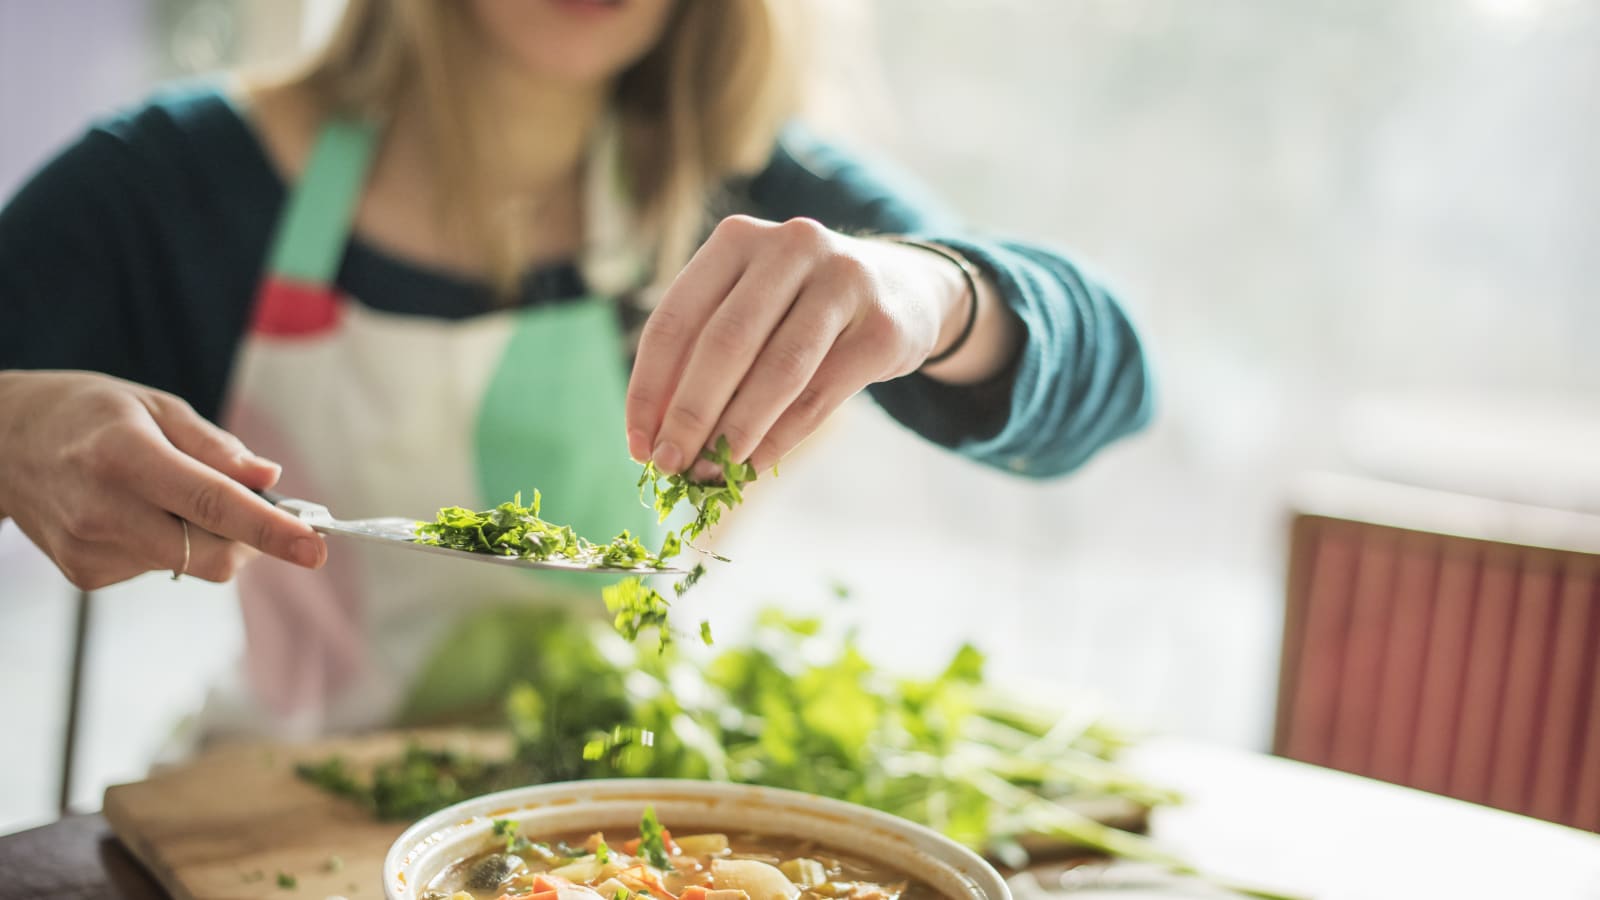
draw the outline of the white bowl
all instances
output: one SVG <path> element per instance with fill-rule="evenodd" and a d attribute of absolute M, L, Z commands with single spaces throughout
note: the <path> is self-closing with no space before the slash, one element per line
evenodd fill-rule
<path fill-rule="evenodd" d="M 923 881 L 948 900 L 1011 900 L 1011 894 L 998 872 L 973 851 L 927 828 L 891 815 L 852 804 L 792 791 L 753 786 L 675 779 L 615 779 L 556 783 L 502 791 L 459 803 L 420 820 L 397 839 L 384 860 L 384 887 L 388 900 L 416 900 L 439 873 L 455 861 L 490 848 L 494 819 L 509 819 L 519 823 L 518 833 L 537 840 L 540 836 L 577 832 L 636 829 L 644 808 L 652 806 L 663 825 L 682 834 L 713 829 L 814 840 L 871 863 L 880 863 Z"/>

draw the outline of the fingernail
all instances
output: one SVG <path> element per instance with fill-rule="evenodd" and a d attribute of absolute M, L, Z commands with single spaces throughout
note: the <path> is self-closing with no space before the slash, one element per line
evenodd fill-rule
<path fill-rule="evenodd" d="M 682 452 L 676 445 L 670 442 L 663 442 L 655 447 L 652 457 L 658 468 L 665 472 L 672 473 L 679 473 L 685 464 Z"/>
<path fill-rule="evenodd" d="M 721 474 L 721 470 L 719 466 L 706 460 L 700 460 L 693 468 L 692 476 L 693 480 L 702 482 L 711 480 L 717 477 Z"/>
<path fill-rule="evenodd" d="M 239 462 L 243 464 L 266 467 L 281 470 L 281 465 L 271 460 L 253 453 L 247 450 L 241 453 L 238 458 Z"/>
<path fill-rule="evenodd" d="M 628 430 L 627 439 L 630 455 L 636 462 L 643 463 L 648 457 L 647 451 L 649 447 L 648 439 L 644 432 L 637 430 Z"/>
<path fill-rule="evenodd" d="M 321 552 L 318 540 L 308 537 L 303 537 L 295 540 L 291 548 L 291 557 L 293 561 L 300 565 L 310 568 L 315 568 L 321 561 Z"/>

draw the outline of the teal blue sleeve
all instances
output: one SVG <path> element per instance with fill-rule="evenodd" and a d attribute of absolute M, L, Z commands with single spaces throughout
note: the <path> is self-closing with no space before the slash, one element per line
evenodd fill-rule
<path fill-rule="evenodd" d="M 1151 377 L 1138 333 L 1112 293 L 1061 253 L 1036 244 L 987 236 L 965 226 L 898 174 L 867 164 L 792 127 L 766 170 L 748 186 L 754 214 L 776 219 L 807 216 L 846 232 L 907 234 L 957 249 L 981 268 L 1025 327 L 1025 338 L 1010 366 L 985 384 L 952 386 L 915 374 L 870 386 L 867 392 L 896 420 L 927 439 L 987 465 L 1032 477 L 1048 477 L 1074 470 L 1108 444 L 1145 426 L 1153 413 Z"/>

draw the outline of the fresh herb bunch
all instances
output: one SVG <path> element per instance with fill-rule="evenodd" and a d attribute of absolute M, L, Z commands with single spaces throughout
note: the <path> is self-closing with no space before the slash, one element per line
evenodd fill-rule
<path fill-rule="evenodd" d="M 685 653 L 606 645 L 618 638 L 549 614 L 526 627 L 527 670 L 506 701 L 505 720 L 516 741 L 512 758 L 494 762 L 413 747 L 402 758 L 380 765 L 371 779 L 358 779 L 337 759 L 301 769 L 303 776 L 388 818 L 412 818 L 472 795 L 512 785 L 597 777 L 671 777 L 731 781 L 796 789 L 860 803 L 920 821 L 963 842 L 1016 861 L 1022 834 L 1046 835 L 1071 844 L 1181 868 L 1141 836 L 1104 825 L 1062 805 L 1064 801 L 1116 798 L 1147 806 L 1171 803 L 1176 797 L 1117 766 L 1112 759 L 1128 740 L 1115 726 L 1082 710 L 1051 709 L 999 691 L 983 682 L 983 656 L 965 646 L 931 679 L 897 678 L 872 663 L 849 636 L 826 631 L 819 619 L 790 618 L 771 610 L 762 614 L 752 641 L 698 662 Z"/>

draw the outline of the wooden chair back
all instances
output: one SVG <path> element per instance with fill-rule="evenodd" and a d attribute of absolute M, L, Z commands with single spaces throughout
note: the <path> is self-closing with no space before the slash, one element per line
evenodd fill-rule
<path fill-rule="evenodd" d="M 1279 755 L 1600 832 L 1600 517 L 1529 507 L 1340 477 L 1323 476 L 1307 481 L 1291 523 L 1287 601 L 1274 749 Z"/>

